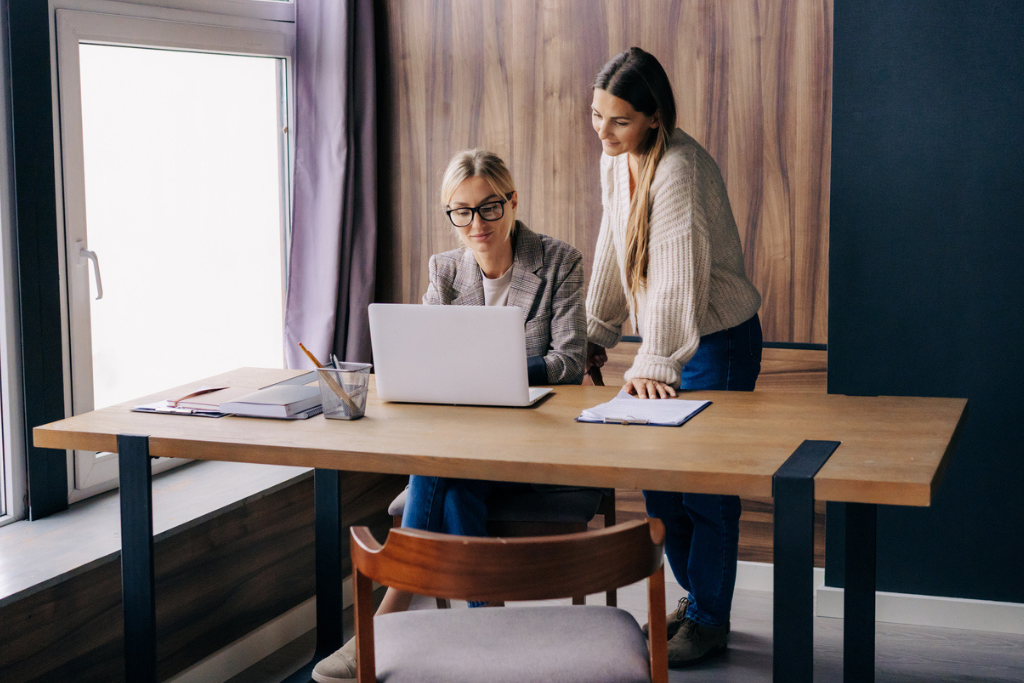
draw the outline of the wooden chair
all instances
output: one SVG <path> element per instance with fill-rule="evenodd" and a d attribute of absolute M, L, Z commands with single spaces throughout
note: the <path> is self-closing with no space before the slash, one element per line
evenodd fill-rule
<path fill-rule="evenodd" d="M 351 540 L 359 683 L 401 683 L 405 681 L 458 683 L 484 680 L 494 683 L 548 680 L 619 683 L 645 681 L 668 682 L 663 555 L 664 528 L 660 520 L 650 519 L 577 534 L 512 539 L 460 537 L 412 529 L 393 529 L 382 547 L 365 527 L 351 527 Z M 546 600 L 604 591 L 636 582 L 647 577 L 651 653 L 636 621 L 628 612 L 608 606 L 525 606 L 500 609 L 416 610 L 373 617 L 373 581 L 417 594 L 464 600 Z"/>
<path fill-rule="evenodd" d="M 542 489 L 537 491 L 497 494 L 488 504 L 488 534 L 493 537 L 522 537 L 577 533 L 587 530 L 589 521 L 597 514 L 602 515 L 604 528 L 614 526 L 616 522 L 615 489 L 608 489 L 559 487 L 551 490 Z M 393 500 L 387 509 L 393 520 L 393 527 L 400 529 L 408 488 Z M 606 605 L 617 606 L 617 592 L 613 589 L 606 592 Z M 573 598 L 575 604 L 585 604 L 585 595 L 578 595 Z M 437 602 L 439 608 L 448 607 L 447 601 L 439 598 Z"/>

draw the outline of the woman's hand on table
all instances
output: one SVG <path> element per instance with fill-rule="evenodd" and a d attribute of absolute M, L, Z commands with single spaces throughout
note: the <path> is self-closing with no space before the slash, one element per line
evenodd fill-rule
<path fill-rule="evenodd" d="M 622 390 L 641 399 L 651 398 L 652 399 L 676 397 L 677 395 L 675 388 L 666 383 L 651 379 L 643 378 L 635 378 L 628 381 L 623 385 Z"/>

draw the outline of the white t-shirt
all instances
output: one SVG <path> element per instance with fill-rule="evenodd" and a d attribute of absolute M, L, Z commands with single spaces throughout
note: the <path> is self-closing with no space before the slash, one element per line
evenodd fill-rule
<path fill-rule="evenodd" d="M 485 302 L 485 306 L 503 306 L 507 305 L 511 279 L 512 266 L 504 274 L 497 278 L 493 279 L 489 278 L 481 271 Z"/>

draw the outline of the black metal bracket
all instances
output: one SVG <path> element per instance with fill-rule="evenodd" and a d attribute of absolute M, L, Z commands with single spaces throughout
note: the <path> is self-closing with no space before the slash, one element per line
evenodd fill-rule
<path fill-rule="evenodd" d="M 839 446 L 841 442 L 805 440 L 773 476 L 774 519 L 773 681 L 789 683 L 813 683 L 813 544 L 814 476 Z"/>

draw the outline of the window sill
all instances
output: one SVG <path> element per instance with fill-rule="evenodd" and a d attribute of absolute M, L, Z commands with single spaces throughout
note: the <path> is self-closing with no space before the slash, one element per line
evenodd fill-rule
<path fill-rule="evenodd" d="M 0 528 L 0 608 L 73 577 L 115 557 L 120 553 L 120 515 L 118 491 L 114 490 L 75 504 L 65 511 L 34 522 L 19 521 Z M 157 541 L 188 529 L 222 513 L 263 497 L 313 475 L 308 468 L 207 461 L 189 464 L 158 475 L 153 480 L 154 518 L 154 536 Z"/>

